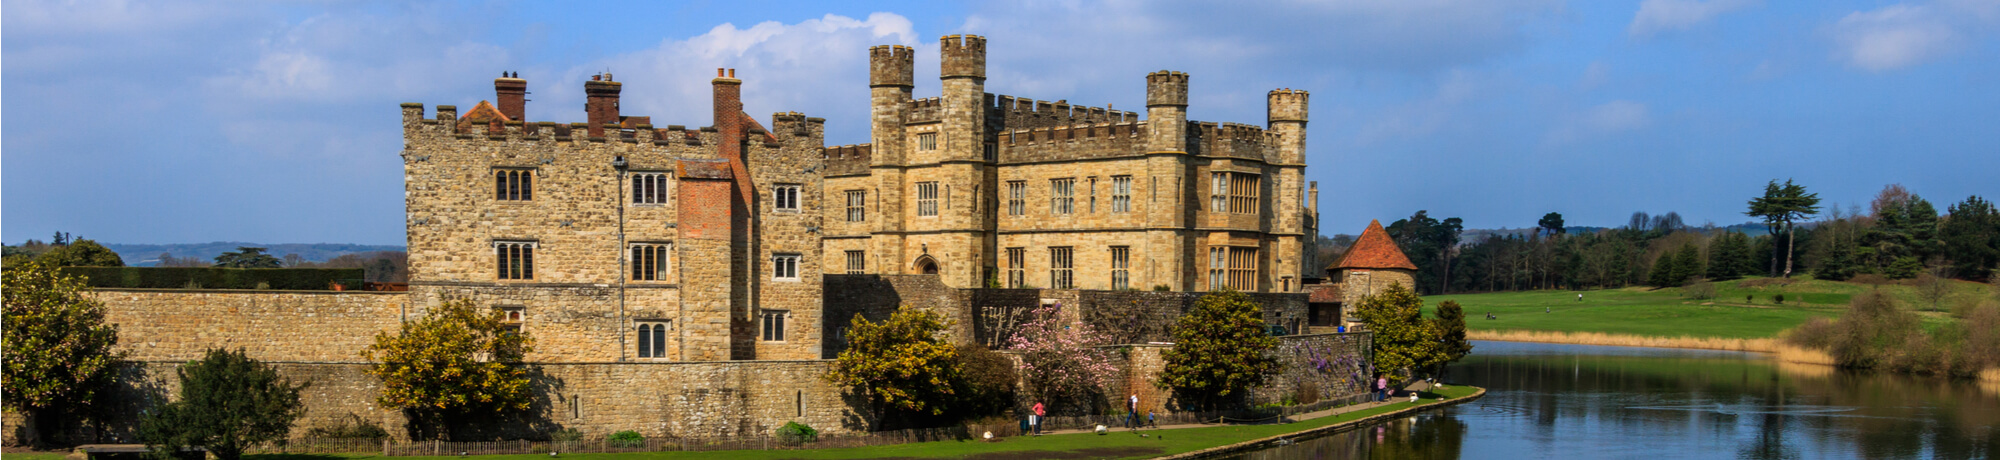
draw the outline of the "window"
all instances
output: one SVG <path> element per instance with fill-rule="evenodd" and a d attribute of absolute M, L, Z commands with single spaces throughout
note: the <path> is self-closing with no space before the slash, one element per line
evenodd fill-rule
<path fill-rule="evenodd" d="M 668 274 L 670 266 L 672 243 L 636 243 L 631 245 L 631 281 L 656 281 L 669 279 Z"/>
<path fill-rule="evenodd" d="M 502 318 L 503 327 L 508 328 L 510 332 L 517 333 L 521 332 L 525 319 L 525 306 L 514 305 L 512 306 L 497 306 L 493 309 L 500 314 Z"/>
<path fill-rule="evenodd" d="M 633 174 L 631 183 L 632 187 L 631 194 L 633 204 L 663 204 L 668 203 L 668 198 L 670 193 L 669 174 L 656 172 Z"/>
<path fill-rule="evenodd" d="M 1068 247 L 1050 247 L 1050 272 L 1051 276 L 1050 289 L 1073 289 L 1072 248 Z"/>
<path fill-rule="evenodd" d="M 639 322 L 637 337 L 637 358 L 666 358 L 667 333 L 670 329 L 670 321 L 664 320 L 649 320 Z"/>
<path fill-rule="evenodd" d="M 532 191 L 534 170 L 511 169 L 495 170 L 496 200 L 519 201 L 532 200 Z"/>
<path fill-rule="evenodd" d="M 1253 174 L 1225 172 L 1214 172 L 1212 176 L 1212 190 L 1210 212 L 1226 212 L 1244 214 L 1258 214 L 1258 199 L 1260 176 Z"/>
<path fill-rule="evenodd" d="M 506 280 L 533 280 L 534 267 L 533 263 L 534 259 L 533 252 L 537 244 L 533 242 L 495 242 L 497 279 Z"/>
<path fill-rule="evenodd" d="M 1093 213 L 1097 212 L 1097 203 L 1096 188 L 1097 178 L 1093 176 L 1087 179 L 1088 212 Z"/>
<path fill-rule="evenodd" d="M 1025 181 L 1010 181 L 1007 183 L 1008 191 L 1008 215 L 1015 216 L 1025 215 L 1025 205 L 1026 185 Z"/>
<path fill-rule="evenodd" d="M 847 220 L 851 222 L 860 222 L 865 221 L 866 190 L 850 190 L 846 192 L 847 216 Z"/>
<path fill-rule="evenodd" d="M 865 273 L 865 252 L 857 250 L 845 251 L 846 265 L 846 272 L 849 274 L 861 274 Z"/>
<path fill-rule="evenodd" d="M 798 281 L 799 279 L 798 269 L 801 256 L 797 254 L 779 254 L 773 256 L 773 278 L 777 280 Z"/>
<path fill-rule="evenodd" d="M 1051 214 L 1072 214 L 1074 209 L 1074 188 L 1075 182 L 1074 178 L 1051 179 Z"/>
<path fill-rule="evenodd" d="M 984 144 L 983 152 L 985 161 L 995 161 L 997 158 L 997 148 L 996 144 Z"/>
<path fill-rule="evenodd" d="M 775 186 L 773 192 L 773 206 L 776 211 L 785 212 L 796 212 L 800 210 L 799 201 L 799 196 L 800 186 L 795 184 L 781 184 Z"/>
<path fill-rule="evenodd" d="M 1227 198 L 1229 194 L 1229 186 L 1228 173 L 1220 172 L 1214 172 L 1211 178 L 1212 187 L 1211 194 L 1210 212 L 1225 212 L 1227 205 Z"/>
<path fill-rule="evenodd" d="M 1210 247 L 1209 290 L 1216 290 L 1226 287 L 1236 290 L 1247 292 L 1256 289 L 1256 273 L 1258 265 L 1258 252 L 1256 248 L 1227 247 Z"/>
<path fill-rule="evenodd" d="M 917 182 L 917 216 L 938 216 L 938 182 L 933 181 L 931 182 Z"/>
<path fill-rule="evenodd" d="M 1015 247 L 1013 248 L 1006 248 L 1007 278 L 1006 287 L 1011 288 L 1022 288 L 1025 284 L 1025 248 Z"/>
<path fill-rule="evenodd" d="M 1112 208 L 1111 212 L 1118 213 L 1130 212 L 1132 176 L 1113 176 L 1112 204 Z"/>
<path fill-rule="evenodd" d="M 919 150 L 937 150 L 937 143 L 938 133 L 920 133 L 918 136 L 918 146 Z"/>
<path fill-rule="evenodd" d="M 781 342 L 785 340 L 785 325 L 786 319 L 789 315 L 789 311 L 779 310 L 763 310 L 760 316 L 761 330 L 760 338 L 764 341 Z"/>
<path fill-rule="evenodd" d="M 1129 246 L 1111 246 L 1110 250 L 1111 260 L 1111 289 L 1116 290 L 1129 289 Z"/>

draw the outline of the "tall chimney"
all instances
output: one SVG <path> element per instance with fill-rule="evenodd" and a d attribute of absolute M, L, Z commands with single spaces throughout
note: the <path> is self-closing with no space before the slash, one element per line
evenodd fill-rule
<path fill-rule="evenodd" d="M 604 137 L 605 124 L 616 126 L 620 123 L 619 108 L 619 97 L 623 84 L 608 79 L 609 75 L 593 76 L 593 80 L 585 82 L 587 120 L 589 137 Z"/>
<path fill-rule="evenodd" d="M 734 77 L 733 69 L 718 68 L 717 77 L 712 81 L 713 89 L 713 123 L 719 134 L 719 155 L 732 161 L 741 161 L 741 150 L 745 127 L 741 120 L 743 107 L 740 98 L 742 81 Z"/>
<path fill-rule="evenodd" d="M 503 77 L 494 80 L 499 110 L 512 121 L 524 121 L 524 115 L 526 87 L 525 80 L 518 78 L 518 74 L 509 75 L 503 71 Z"/>

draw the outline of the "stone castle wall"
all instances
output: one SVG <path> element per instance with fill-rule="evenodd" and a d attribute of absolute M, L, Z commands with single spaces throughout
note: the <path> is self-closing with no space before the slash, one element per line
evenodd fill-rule
<path fill-rule="evenodd" d="M 395 330 L 410 306 L 410 296 L 403 292 L 263 291 L 132 289 L 95 289 L 88 294 L 106 305 L 106 323 L 119 327 L 118 350 L 127 353 L 126 359 L 141 361 L 183 361 L 199 358 L 208 348 L 241 348 L 256 359 L 279 362 L 361 362 L 360 351 L 371 343 L 376 332 Z"/>

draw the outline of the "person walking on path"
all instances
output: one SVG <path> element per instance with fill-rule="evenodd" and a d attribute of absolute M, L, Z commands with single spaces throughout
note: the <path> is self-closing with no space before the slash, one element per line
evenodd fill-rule
<path fill-rule="evenodd" d="M 1045 415 L 1045 406 L 1038 400 L 1032 408 L 1032 413 L 1030 416 L 1030 424 L 1033 430 L 1034 435 L 1041 435 L 1042 419 Z"/>
<path fill-rule="evenodd" d="M 1378 402 L 1386 400 L 1389 395 L 1388 390 L 1388 382 L 1385 374 L 1378 373 L 1375 385 Z"/>
<path fill-rule="evenodd" d="M 1125 421 L 1128 427 L 1136 430 L 1139 426 L 1139 420 L 1137 417 L 1136 410 L 1139 399 L 1135 392 L 1128 399 L 1128 414 Z"/>

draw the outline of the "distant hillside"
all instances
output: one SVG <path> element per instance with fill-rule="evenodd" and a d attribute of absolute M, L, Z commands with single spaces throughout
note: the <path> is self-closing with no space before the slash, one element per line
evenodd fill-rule
<path fill-rule="evenodd" d="M 327 243 L 302 244 L 298 243 L 273 244 L 238 242 L 213 242 L 185 244 L 133 244 L 101 243 L 106 247 L 118 253 L 128 266 L 149 266 L 157 264 L 160 254 L 168 253 L 177 258 L 196 258 L 202 260 L 212 260 L 221 253 L 236 251 L 238 247 L 267 247 L 266 253 L 282 259 L 288 254 L 297 254 L 307 261 L 322 262 L 346 254 L 379 251 L 404 251 L 406 247 L 398 245 L 370 245 Z"/>

